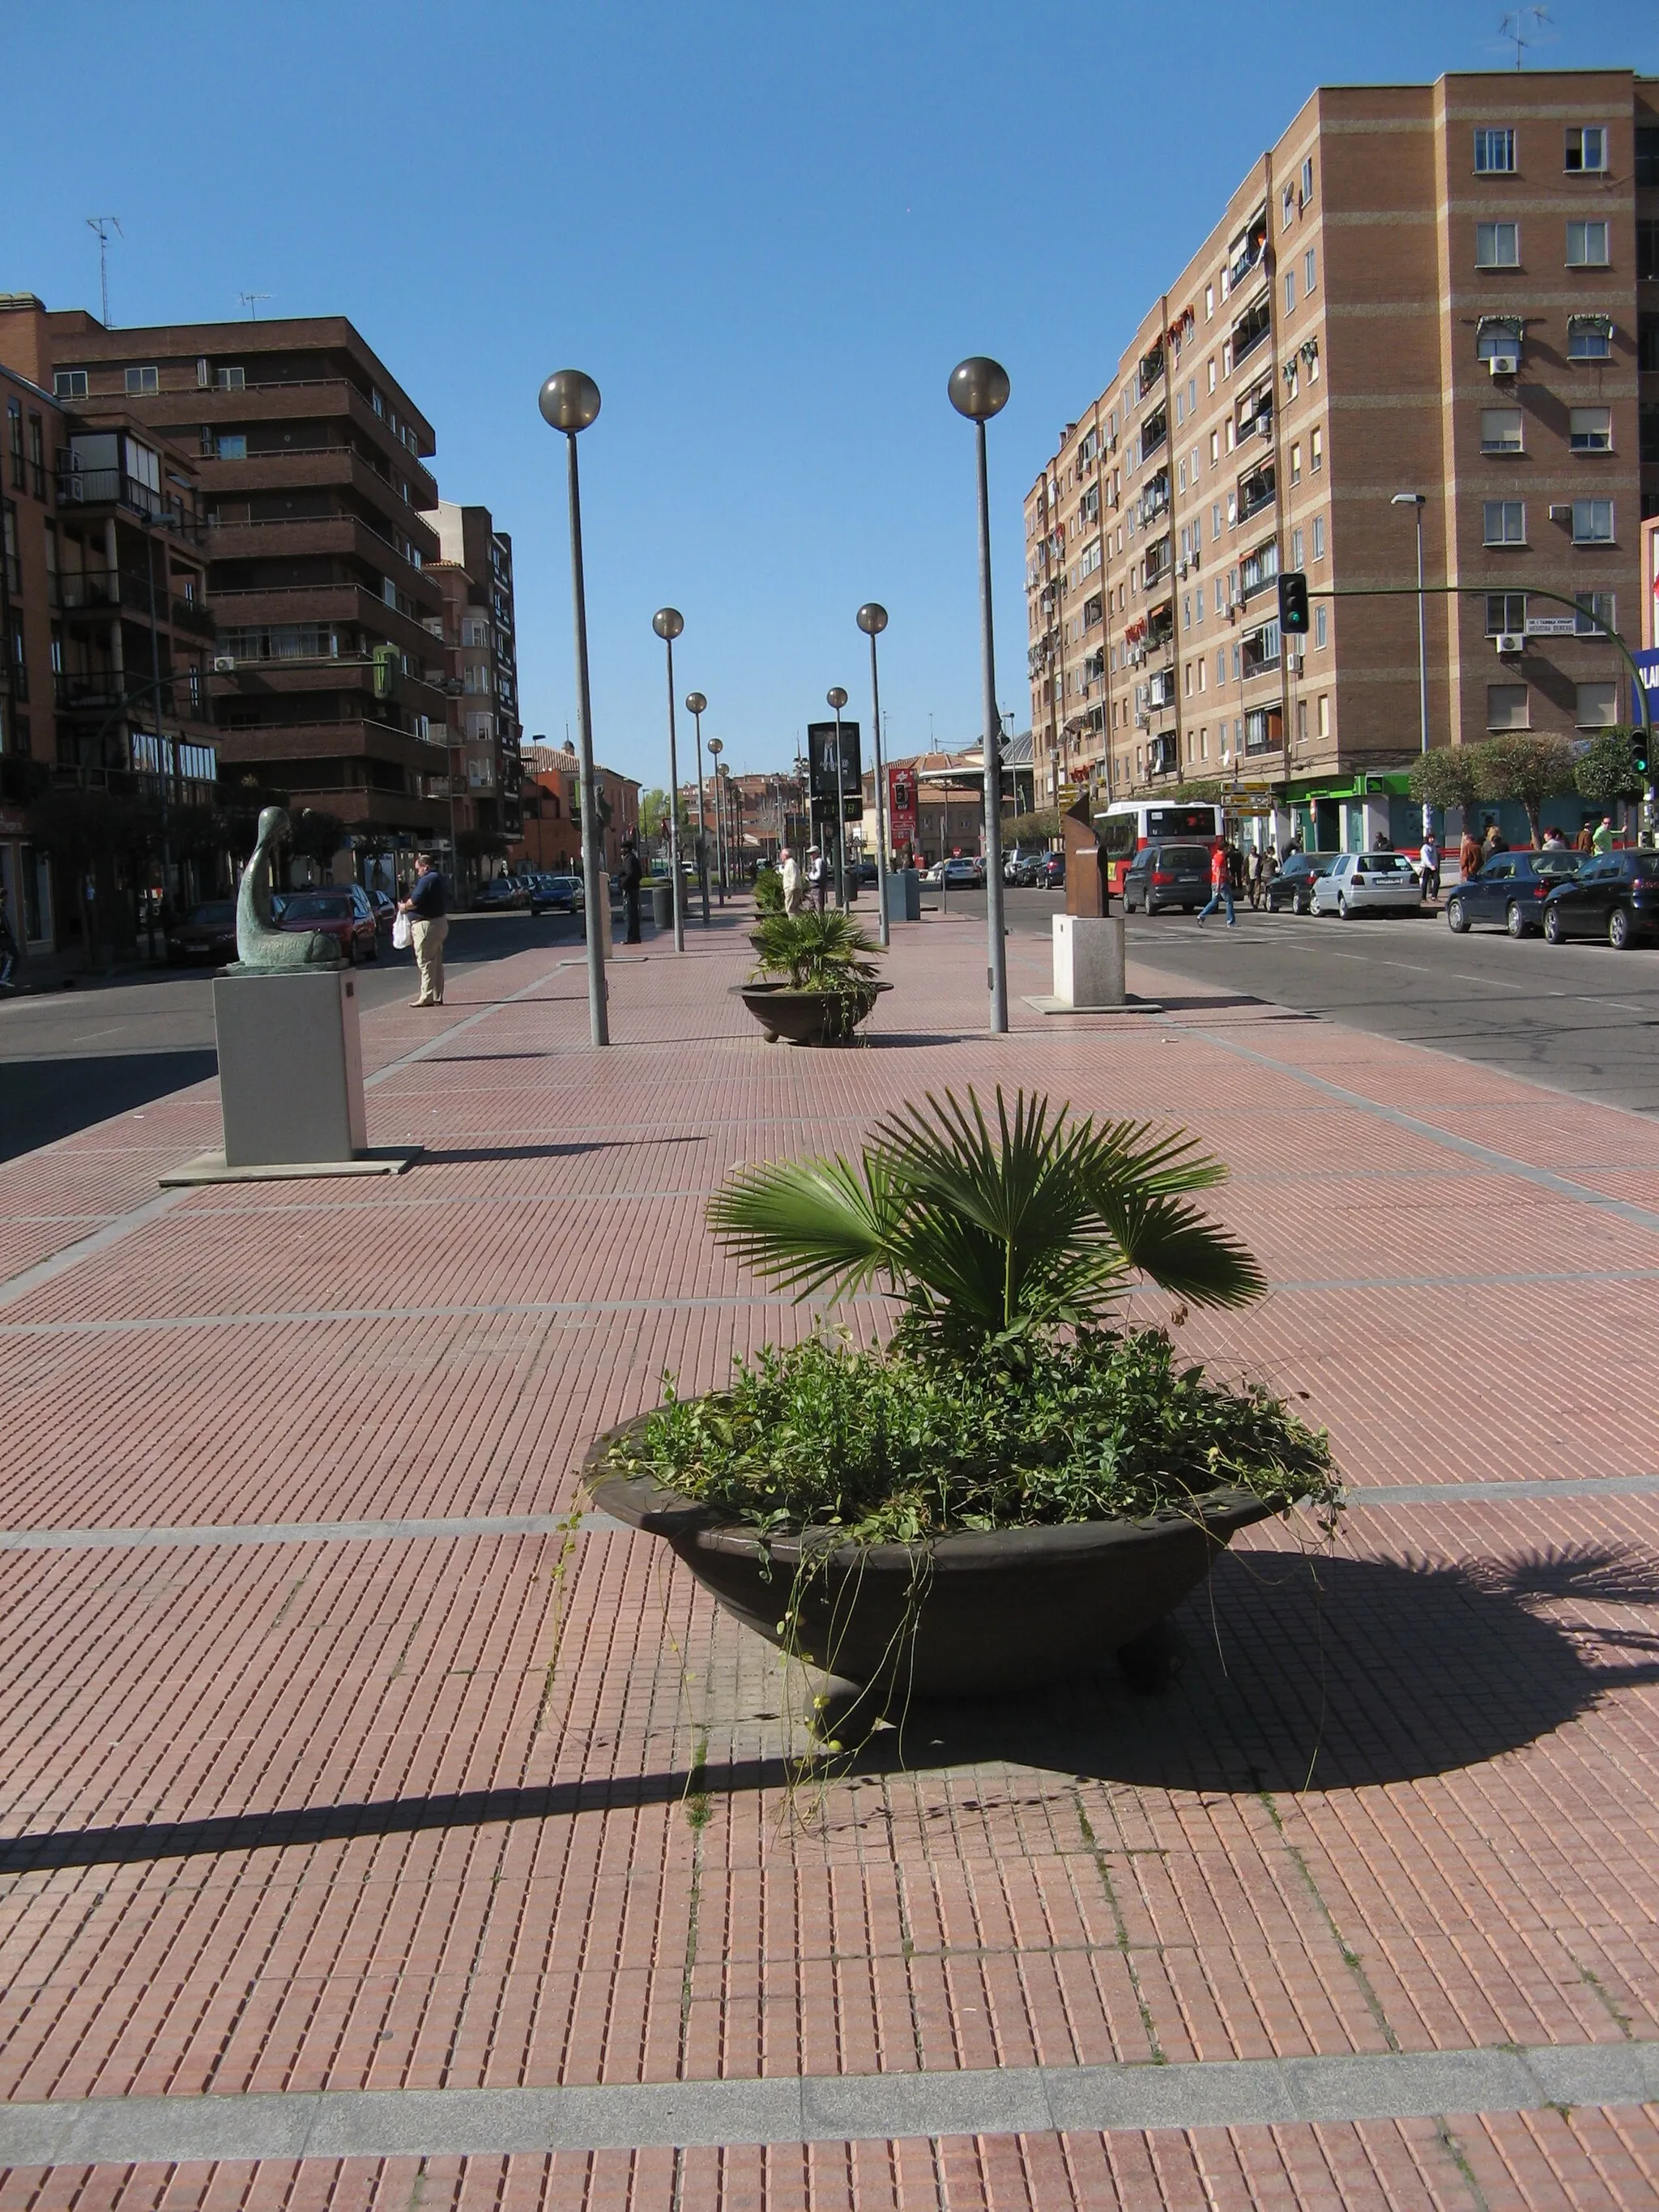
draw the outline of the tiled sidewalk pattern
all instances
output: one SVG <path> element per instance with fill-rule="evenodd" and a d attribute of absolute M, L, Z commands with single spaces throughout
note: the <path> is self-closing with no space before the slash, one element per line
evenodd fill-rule
<path fill-rule="evenodd" d="M 776 1665 L 643 1539 L 599 1534 L 5 1553 L 5 1832 L 41 1839 L 6 1880 L 0 2051 L 12 2100 L 626 2082 L 1580 2044 L 1659 2038 L 1655 1729 L 1659 1498 L 1575 1494 L 1574 1479 L 1659 1471 L 1659 1366 L 1649 1327 L 1659 1250 L 1659 1130 L 1431 1054 L 1170 985 L 1160 1018 L 1041 1022 L 985 1038 L 980 933 L 938 922 L 901 935 L 869 1048 L 818 1054 L 766 1048 L 729 992 L 745 950 L 735 933 L 615 971 L 612 1053 L 588 1053 L 580 971 L 528 952 L 489 969 L 436 1036 L 400 1009 L 368 1024 L 372 1140 L 425 1142 L 428 1158 L 398 1180 L 200 1189 L 0 1307 L 8 1527 L 100 1528 L 557 1512 L 592 1435 L 653 1401 L 665 1369 L 696 1387 L 805 1317 L 760 1293 L 703 1235 L 702 1201 L 736 1160 L 850 1146 L 884 1108 L 928 1088 L 1027 1082 L 1091 1109 L 1187 1121 L 1233 1165 L 1217 1207 L 1251 1238 L 1279 1289 L 1251 1314 L 1186 1323 L 1193 1352 L 1304 1393 L 1356 1485 L 1551 1479 L 1561 1497 L 1356 1510 L 1334 1555 L 1302 1557 L 1296 1530 L 1253 1531 L 1184 1618 L 1193 1656 L 1167 1699 L 1095 1685 L 913 1725 L 829 1787 L 789 1786 Z M 1376 2123 L 521 2157 L 15 2171 L 3 2205 L 483 2204 L 931 2208 L 1269 2204 L 1650 2206 L 1659 2195 L 1659 2132 L 1641 2107 Z M 159 1169 L 215 1141 L 208 1086 L 0 1170 L 6 1272 L 14 1275 L 149 1200 Z M 1044 989 L 1041 946 L 1015 945 L 1013 991 Z"/>

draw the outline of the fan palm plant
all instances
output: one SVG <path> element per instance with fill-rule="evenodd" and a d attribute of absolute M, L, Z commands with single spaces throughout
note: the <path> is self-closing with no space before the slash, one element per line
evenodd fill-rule
<path fill-rule="evenodd" d="M 757 1274 L 805 1296 L 827 1291 L 836 1300 L 874 1285 L 904 1302 L 900 1341 L 954 1357 L 1015 1349 L 1035 1334 L 1096 1325 L 1138 1274 L 1192 1304 L 1237 1307 L 1261 1294 L 1265 1279 L 1244 1246 L 1188 1203 L 1188 1194 L 1222 1182 L 1226 1170 L 1186 1136 L 1128 1121 L 1095 1122 L 1019 1091 L 1011 1104 L 999 1086 L 993 1121 L 970 1089 L 964 1106 L 951 1092 L 886 1118 L 856 1164 L 843 1158 L 770 1163 L 735 1171 L 707 1208 L 709 1224 Z"/>
<path fill-rule="evenodd" d="M 757 955 L 757 975 L 786 979 L 792 990 L 845 993 L 874 979 L 878 972 L 874 957 L 881 949 L 850 914 L 835 908 L 820 913 L 811 909 L 796 915 L 780 912 L 760 916 L 750 936 Z"/>

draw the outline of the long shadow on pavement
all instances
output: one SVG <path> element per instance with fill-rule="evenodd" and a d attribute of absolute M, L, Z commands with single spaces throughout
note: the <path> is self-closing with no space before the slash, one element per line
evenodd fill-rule
<path fill-rule="evenodd" d="M 1659 1565 L 1638 1553 L 1584 1547 L 1529 1552 L 1498 1566 L 1419 1565 L 1256 1551 L 1226 1554 L 1217 1565 L 1212 1597 L 1202 1591 L 1181 1611 L 1189 1662 L 1173 1687 L 1159 1697 L 1133 1696 L 1114 1674 L 1002 1699 L 914 1705 L 900 1728 L 883 1729 L 834 1772 L 842 1778 L 953 1767 L 1031 1769 L 1195 1792 L 1352 1789 L 1407 1781 L 1483 1763 L 1577 1720 L 1608 1692 L 1659 1680 L 1659 1635 L 1574 1622 L 1569 1629 L 1536 1610 L 1540 1604 L 1659 1602 Z M 801 1771 L 779 1756 L 724 1761 L 714 1754 L 705 1765 L 649 1773 L 17 1836 L 0 1841 L 0 1874 L 167 1859 L 678 1802 L 693 1788 L 716 1796 L 784 1787 Z M 1607 1665 L 1596 1648 L 1644 1654 L 1637 1664 Z"/>
<path fill-rule="evenodd" d="M 150 1053 L 0 1060 L 0 1160 L 15 1158 L 216 1074 L 216 1051 L 206 1048 Z"/>

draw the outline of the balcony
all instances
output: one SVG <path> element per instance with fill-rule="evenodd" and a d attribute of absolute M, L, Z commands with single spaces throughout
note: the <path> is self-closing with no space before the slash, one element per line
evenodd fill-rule
<path fill-rule="evenodd" d="M 1227 274 L 1229 291 L 1236 289 L 1262 264 L 1265 258 L 1268 230 L 1267 211 L 1263 209 L 1233 244 Z"/>
<path fill-rule="evenodd" d="M 1281 645 L 1279 623 L 1274 619 L 1245 635 L 1242 642 L 1242 667 L 1243 680 L 1248 681 L 1279 668 L 1281 657 Z"/>
<path fill-rule="evenodd" d="M 1273 464 L 1267 464 L 1242 479 L 1237 489 L 1237 520 L 1241 525 L 1272 503 L 1276 498 L 1276 471 Z"/>
<path fill-rule="evenodd" d="M 1165 601 L 1150 612 L 1146 621 L 1146 643 L 1148 653 L 1158 652 L 1169 647 L 1172 641 L 1174 630 L 1173 601 Z"/>
<path fill-rule="evenodd" d="M 1145 485 L 1134 507 L 1133 512 L 1137 526 L 1145 526 L 1169 507 L 1170 501 L 1170 474 L 1166 466 Z"/>
<path fill-rule="evenodd" d="M 1141 357 L 1137 372 L 1137 397 L 1143 398 L 1164 375 L 1164 349 L 1161 342 L 1150 348 Z"/>
<path fill-rule="evenodd" d="M 1146 688 L 1146 702 L 1149 710 L 1158 712 L 1174 707 L 1176 697 L 1175 675 L 1173 669 L 1164 669 L 1155 673 L 1150 679 Z"/>
<path fill-rule="evenodd" d="M 1279 546 L 1276 539 L 1269 539 L 1244 558 L 1240 566 L 1240 595 L 1242 603 L 1247 604 L 1257 593 L 1275 585 L 1279 572 Z"/>
<path fill-rule="evenodd" d="M 1143 587 L 1150 589 L 1169 574 L 1173 565 L 1171 537 L 1166 533 L 1144 555 L 1141 568 L 1141 580 Z"/>
<path fill-rule="evenodd" d="M 1140 434 L 1140 451 L 1143 462 L 1162 449 L 1167 442 L 1167 410 L 1160 406 L 1142 425 Z"/>
<path fill-rule="evenodd" d="M 1270 376 L 1242 399 L 1238 409 L 1237 434 L 1239 444 L 1254 435 L 1270 440 L 1273 425 L 1273 388 Z"/>
<path fill-rule="evenodd" d="M 1233 364 L 1235 369 L 1267 340 L 1270 333 L 1270 303 L 1264 295 L 1249 311 L 1235 324 L 1231 335 Z"/>

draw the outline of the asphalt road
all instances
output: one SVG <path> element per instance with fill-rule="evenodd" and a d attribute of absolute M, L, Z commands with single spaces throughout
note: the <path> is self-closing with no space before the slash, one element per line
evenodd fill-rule
<path fill-rule="evenodd" d="M 0 1159 L 14 1157 L 217 1073 L 211 1001 L 211 969 L 141 971 L 109 979 L 78 978 L 74 988 L 0 1000 Z M 457 976 L 526 945 L 577 944 L 580 927 L 570 916 L 454 916 L 446 949 L 447 970 Z M 383 936 L 380 959 L 357 969 L 362 1003 L 369 1009 L 412 994 L 416 979 L 412 953 L 392 951 Z"/>
<path fill-rule="evenodd" d="M 1232 989 L 1253 998 L 1504 1069 L 1577 1095 L 1650 1114 L 1659 1113 L 1659 947 L 1644 946 L 1618 954 L 1604 945 L 1547 945 L 1540 936 L 1512 942 L 1501 929 L 1452 935 L 1441 909 L 1411 917 L 1342 921 L 1255 914 L 1241 904 L 1235 931 L 1216 916 L 1203 927 L 1181 914 L 1129 918 L 1128 954 L 1174 977 Z M 1064 893 L 1009 890 L 1005 919 L 1013 931 L 1048 936 L 1050 915 L 1064 909 Z M 951 893 L 951 910 L 984 915 L 984 894 Z"/>

